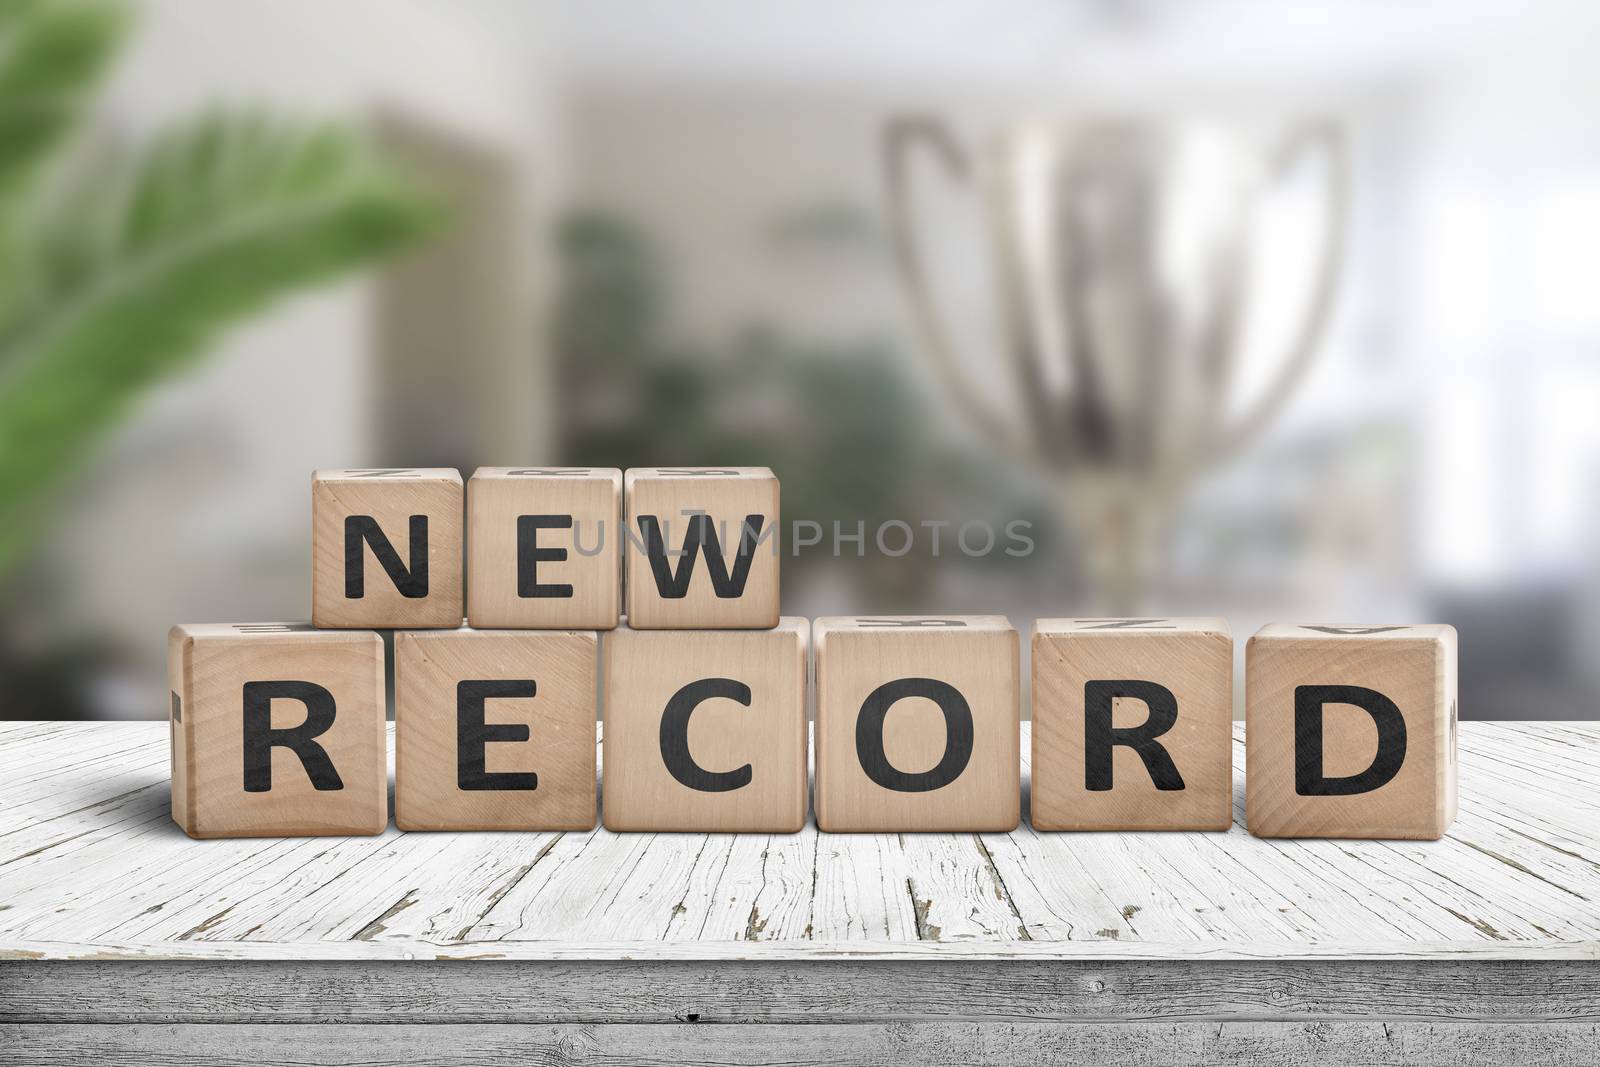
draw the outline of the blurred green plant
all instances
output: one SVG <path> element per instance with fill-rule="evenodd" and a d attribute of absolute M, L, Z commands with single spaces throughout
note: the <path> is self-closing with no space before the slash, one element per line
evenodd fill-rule
<path fill-rule="evenodd" d="M 202 357 L 224 329 L 284 294 L 377 260 L 419 239 L 441 218 L 440 204 L 429 190 L 388 164 L 352 128 L 268 119 L 257 114 L 215 113 L 178 124 L 139 149 L 86 151 L 79 135 L 92 96 L 131 23 L 127 6 L 117 0 L 0 0 L 0 574 L 13 567 L 42 530 L 52 495 L 145 388 Z"/>

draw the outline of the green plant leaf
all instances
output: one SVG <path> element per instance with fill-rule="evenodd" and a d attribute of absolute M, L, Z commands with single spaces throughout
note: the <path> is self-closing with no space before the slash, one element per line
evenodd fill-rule
<path fill-rule="evenodd" d="M 0 0 L 0 319 L 18 298 L 17 291 L 24 283 L 25 264 L 19 260 L 20 232 L 37 212 L 37 203 L 49 190 L 44 178 L 63 144 L 69 140 L 126 31 L 129 20 L 127 7 L 116 0 Z"/>
<path fill-rule="evenodd" d="M 85 197 L 63 203 L 39 226 L 28 251 L 29 284 L 0 327 L 0 572 L 8 568 L 36 533 L 50 489 L 72 470 L 146 386 L 196 360 L 226 327 L 282 294 L 374 261 L 421 236 L 440 218 L 439 204 L 429 192 L 379 161 L 362 139 L 339 127 L 310 128 L 253 117 L 218 115 L 185 125 L 162 137 L 122 175 L 95 180 Z"/>

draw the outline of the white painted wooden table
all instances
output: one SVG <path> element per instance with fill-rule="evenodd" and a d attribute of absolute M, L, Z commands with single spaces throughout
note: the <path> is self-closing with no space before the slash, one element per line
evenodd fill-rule
<path fill-rule="evenodd" d="M 1504 1062 L 1596 1064 L 1600 1053 L 1600 725 L 1462 723 L 1462 815 L 1441 843 L 1254 840 L 1238 825 L 1228 834 L 1036 834 L 1026 826 L 1011 835 L 802 835 L 404 834 L 392 829 L 380 838 L 190 841 L 169 821 L 166 725 L 0 723 L 0 1062 L 326 1063 L 535 1062 L 871 1063 Z M 1242 769 L 1235 772 L 1236 816 L 1242 824 Z"/>

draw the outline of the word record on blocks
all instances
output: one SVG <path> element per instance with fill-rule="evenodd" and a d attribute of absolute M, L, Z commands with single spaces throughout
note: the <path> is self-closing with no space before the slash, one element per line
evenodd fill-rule
<path fill-rule="evenodd" d="M 1271 624 L 1262 628 L 1248 643 L 1246 657 L 1246 813 L 1249 832 L 1263 837 L 1333 837 L 1437 839 L 1446 832 L 1457 811 L 1457 638 L 1452 626 L 1357 626 Z"/>
<path fill-rule="evenodd" d="M 1008 831 L 1018 826 L 1020 815 L 1020 746 L 1018 634 L 1003 616 L 885 617 L 818 618 L 813 626 L 816 667 L 816 815 L 819 828 L 829 831 Z"/>
<path fill-rule="evenodd" d="M 1037 619 L 1032 640 L 1032 824 L 1042 830 L 1227 830 L 1232 814 L 1233 641 L 1225 621 L 1219 618 L 1146 618 L 1138 619 Z"/>

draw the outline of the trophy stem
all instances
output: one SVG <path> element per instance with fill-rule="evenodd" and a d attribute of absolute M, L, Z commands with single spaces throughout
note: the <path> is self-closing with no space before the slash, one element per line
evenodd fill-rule
<path fill-rule="evenodd" d="M 1124 486 L 1086 485 L 1079 479 L 1061 485 L 1061 497 L 1066 519 L 1082 540 L 1087 584 L 1086 611 L 1111 618 L 1133 616 L 1141 609 L 1155 566 L 1157 542 L 1167 510 L 1162 501 Z"/>

